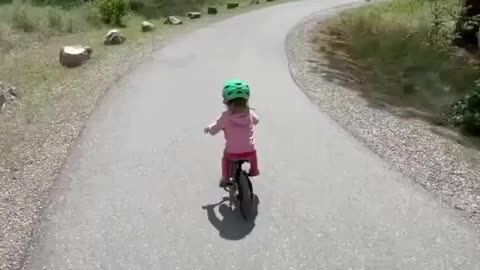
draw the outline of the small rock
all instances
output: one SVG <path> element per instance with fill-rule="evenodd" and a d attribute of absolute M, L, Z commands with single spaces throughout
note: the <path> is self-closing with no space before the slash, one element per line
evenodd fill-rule
<path fill-rule="evenodd" d="M 187 15 L 190 19 L 197 19 L 201 18 L 201 13 L 199 12 L 188 12 Z"/>
<path fill-rule="evenodd" d="M 67 46 L 63 47 L 60 51 L 59 58 L 61 65 L 68 67 L 77 67 L 83 64 L 86 60 L 90 59 L 90 56 L 93 52 L 91 48 L 87 46 L 75 45 L 71 46 Z M 12 96 L 16 96 L 13 93 Z M 12 91 L 15 92 L 16 89 Z"/>
<path fill-rule="evenodd" d="M 216 15 L 218 12 L 217 8 L 214 6 L 209 6 L 207 12 L 207 14 L 212 15 Z"/>
<path fill-rule="evenodd" d="M 260 1 L 258 0 L 253 0 L 249 3 L 251 4 L 249 5 L 260 4 Z"/>
<path fill-rule="evenodd" d="M 164 23 L 164 24 L 179 25 L 184 23 L 179 19 L 174 16 L 170 16 L 168 17 L 167 17 Z"/>
<path fill-rule="evenodd" d="M 153 24 L 147 21 L 143 21 L 141 24 L 141 27 L 143 32 L 147 32 L 152 31 L 156 29 L 156 26 Z"/>
<path fill-rule="evenodd" d="M 8 93 L 14 97 L 18 97 L 19 94 L 16 88 L 17 87 L 9 87 L 8 89 Z"/>
<path fill-rule="evenodd" d="M 3 92 L 0 92 L 0 112 L 2 112 L 5 106 L 6 100 L 6 98 Z"/>
<path fill-rule="evenodd" d="M 227 4 L 227 9 L 233 9 L 239 7 L 239 3 L 237 2 L 230 2 L 228 3 Z"/>
<path fill-rule="evenodd" d="M 113 30 L 108 31 L 104 38 L 104 44 L 107 45 L 118 45 L 123 43 L 127 40 L 126 39 L 123 35 L 120 30 L 116 29 L 111 29 Z"/>

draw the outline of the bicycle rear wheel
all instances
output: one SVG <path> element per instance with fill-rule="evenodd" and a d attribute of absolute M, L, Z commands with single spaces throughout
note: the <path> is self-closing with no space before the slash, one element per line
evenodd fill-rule
<path fill-rule="evenodd" d="M 242 215 L 243 218 L 248 221 L 250 217 L 252 207 L 253 203 L 253 194 L 250 181 L 248 177 L 245 173 L 241 173 L 239 176 L 238 180 L 240 205 L 240 211 Z"/>

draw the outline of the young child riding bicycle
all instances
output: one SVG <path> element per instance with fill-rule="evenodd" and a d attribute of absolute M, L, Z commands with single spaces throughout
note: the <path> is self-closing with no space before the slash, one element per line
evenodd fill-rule
<path fill-rule="evenodd" d="M 248 160 L 250 164 L 249 176 L 258 176 L 259 174 L 255 144 L 254 133 L 254 126 L 258 124 L 259 119 L 254 110 L 249 107 L 250 87 L 245 81 L 239 80 L 230 80 L 225 83 L 223 89 L 223 102 L 226 106 L 226 110 L 219 116 L 215 122 L 205 128 L 203 132 L 215 135 L 223 130 L 226 142 L 222 160 L 222 177 L 220 181 L 220 187 L 225 187 L 231 184 L 231 172 L 230 168 L 232 161 L 239 160 Z"/>

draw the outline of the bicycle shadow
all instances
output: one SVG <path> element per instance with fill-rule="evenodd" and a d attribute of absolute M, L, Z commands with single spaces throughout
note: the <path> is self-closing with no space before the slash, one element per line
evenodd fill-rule
<path fill-rule="evenodd" d="M 254 195 L 254 202 L 252 210 L 252 218 L 250 222 L 245 221 L 241 215 L 238 203 L 238 201 L 234 199 L 234 194 L 230 190 L 230 197 L 225 196 L 220 202 L 203 206 L 201 208 L 207 211 L 207 216 L 209 221 L 219 232 L 220 237 L 229 240 L 240 240 L 244 238 L 253 231 L 255 225 L 255 220 L 258 214 L 258 210 L 259 200 L 257 195 Z M 223 218 L 219 218 L 213 209 L 218 206 L 218 211 Z M 228 205 L 225 203 L 228 202 Z"/>

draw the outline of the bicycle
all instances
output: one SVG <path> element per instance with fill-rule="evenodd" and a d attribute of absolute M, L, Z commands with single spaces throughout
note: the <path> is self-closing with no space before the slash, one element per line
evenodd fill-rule
<path fill-rule="evenodd" d="M 233 180 L 234 194 L 235 194 L 240 206 L 240 211 L 243 218 L 248 221 L 250 217 L 252 207 L 254 203 L 254 198 L 253 187 L 251 182 L 247 171 L 242 168 L 243 163 L 249 163 L 249 160 L 237 160 L 235 161 L 231 161 L 230 167 L 234 176 Z M 227 190 L 227 188 L 224 189 Z"/>

